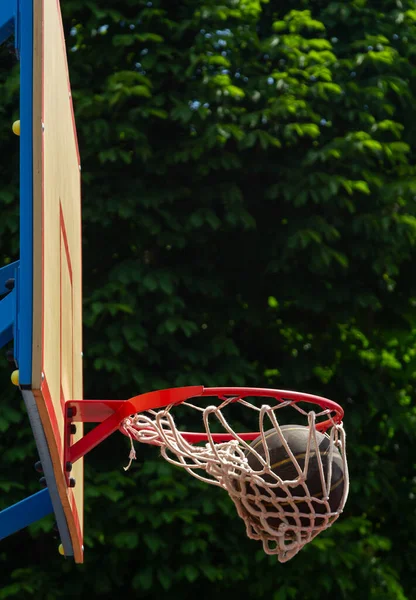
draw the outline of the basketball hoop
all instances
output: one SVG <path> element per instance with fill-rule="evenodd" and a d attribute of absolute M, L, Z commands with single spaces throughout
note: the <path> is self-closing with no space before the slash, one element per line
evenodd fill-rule
<path fill-rule="evenodd" d="M 343 410 L 337 403 L 321 397 L 297 392 L 256 388 L 221 387 L 217 388 L 199 388 L 199 392 L 164 407 L 146 409 L 122 420 L 119 429 L 131 439 L 130 463 L 136 456 L 132 440 L 159 446 L 164 459 L 172 464 L 183 468 L 193 477 L 226 490 L 234 503 L 239 516 L 244 520 L 248 537 L 262 542 L 265 553 L 277 555 L 279 562 L 286 562 L 296 555 L 303 546 L 332 525 L 342 512 L 348 495 L 349 483 L 344 431 L 342 423 Z M 257 432 L 236 433 L 233 425 L 236 421 L 234 413 L 237 407 L 244 408 L 245 420 L 249 410 L 255 414 Z M 199 431 L 181 431 L 180 410 L 176 421 L 174 415 L 180 406 L 198 416 Z M 289 422 L 301 419 L 304 425 L 280 425 L 276 414 L 282 417 L 287 408 L 293 411 Z M 318 411 L 308 410 L 305 404 L 313 404 L 319 407 Z M 204 402 L 204 398 L 215 398 L 214 402 Z M 242 415 L 240 409 L 238 417 L 241 423 Z"/>

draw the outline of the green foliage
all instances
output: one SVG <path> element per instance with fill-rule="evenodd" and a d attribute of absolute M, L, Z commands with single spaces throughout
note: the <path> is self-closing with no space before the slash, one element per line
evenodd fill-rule
<path fill-rule="evenodd" d="M 341 401 L 345 406 L 351 476 L 351 496 L 341 519 L 283 567 L 245 537 L 244 528 L 224 493 L 199 483 L 163 462 L 152 448 L 138 448 L 139 460 L 126 475 L 122 469 L 129 453 L 126 441 L 114 435 L 86 459 L 86 565 L 78 568 L 56 556 L 51 520 L 2 542 L 0 556 L 3 578 L 0 598 L 114 597 L 118 593 L 133 593 L 136 598 L 187 597 L 196 590 L 200 598 L 231 597 L 315 600 L 332 596 L 357 600 L 409 600 L 415 598 L 415 485 L 416 415 L 414 404 L 416 373 L 416 289 L 413 271 L 416 237 L 415 109 L 416 3 L 412 0 L 368 0 L 271 3 L 258 0 L 122 0 L 111 2 L 68 0 L 63 4 L 73 91 L 83 167 L 85 375 L 86 396 L 124 398 L 152 389 L 181 385 L 261 385 L 312 391 Z M 6 48 L 0 50 L 0 136 L 2 177 L 0 235 L 1 256 L 7 262 L 18 257 L 18 146 L 9 129 L 17 113 L 18 73 Z M 4 507 L 37 487 L 27 462 L 35 462 L 34 446 L 21 403 L 10 390 L 5 373 L 0 422 L 3 468 L 0 482 Z"/>

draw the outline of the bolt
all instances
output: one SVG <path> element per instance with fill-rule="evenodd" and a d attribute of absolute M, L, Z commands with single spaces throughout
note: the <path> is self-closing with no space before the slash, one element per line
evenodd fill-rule
<path fill-rule="evenodd" d="M 69 486 L 70 488 L 74 488 L 76 485 L 76 480 L 72 477 L 70 478 L 69 479 Z"/>
<path fill-rule="evenodd" d="M 72 464 L 70 461 L 67 461 L 65 467 L 67 472 L 71 472 L 72 470 L 73 465 Z"/>
<path fill-rule="evenodd" d="M 75 435 L 77 431 L 77 428 L 75 424 L 71 424 L 70 427 L 70 433 L 73 435 Z"/>
<path fill-rule="evenodd" d="M 15 285 L 15 279 L 13 278 L 6 280 L 5 285 L 6 289 L 10 290 L 10 291 L 14 289 Z"/>
<path fill-rule="evenodd" d="M 68 418 L 72 418 L 75 414 L 75 408 L 73 407 L 68 407 L 67 412 L 67 416 Z"/>
<path fill-rule="evenodd" d="M 46 477 L 45 479 L 45 477 L 41 477 L 39 480 L 39 484 L 40 483 L 42 487 L 47 487 Z"/>
<path fill-rule="evenodd" d="M 34 466 L 35 470 L 39 473 L 43 473 L 43 469 L 41 461 L 37 461 Z"/>

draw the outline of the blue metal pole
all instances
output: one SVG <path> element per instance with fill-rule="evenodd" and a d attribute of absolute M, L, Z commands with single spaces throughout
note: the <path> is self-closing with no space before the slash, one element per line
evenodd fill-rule
<path fill-rule="evenodd" d="M 20 30 L 19 41 L 19 47 L 21 71 L 20 78 L 20 119 L 21 123 L 20 144 L 20 260 L 18 298 L 18 338 L 15 342 L 16 356 L 19 368 L 19 377 L 20 385 L 30 385 L 32 377 L 32 333 L 33 303 L 33 109 L 33 0 L 24 0 L 19 17 Z"/>
<path fill-rule="evenodd" d="M 7 508 L 0 512 L 0 540 L 24 528 L 53 512 L 52 505 L 49 494 L 48 489 L 44 489 Z"/>

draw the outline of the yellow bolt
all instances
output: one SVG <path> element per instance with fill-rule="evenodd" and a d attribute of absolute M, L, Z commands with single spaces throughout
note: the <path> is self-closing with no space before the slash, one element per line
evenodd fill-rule
<path fill-rule="evenodd" d="M 60 555 L 64 556 L 65 554 L 65 552 L 62 544 L 61 543 L 58 547 L 58 551 Z"/>
<path fill-rule="evenodd" d="M 12 372 L 11 376 L 11 380 L 13 384 L 13 385 L 18 386 L 19 384 L 19 370 L 16 370 Z"/>
<path fill-rule="evenodd" d="M 12 126 L 12 130 L 15 135 L 20 136 L 20 120 L 18 120 L 14 122 Z"/>

